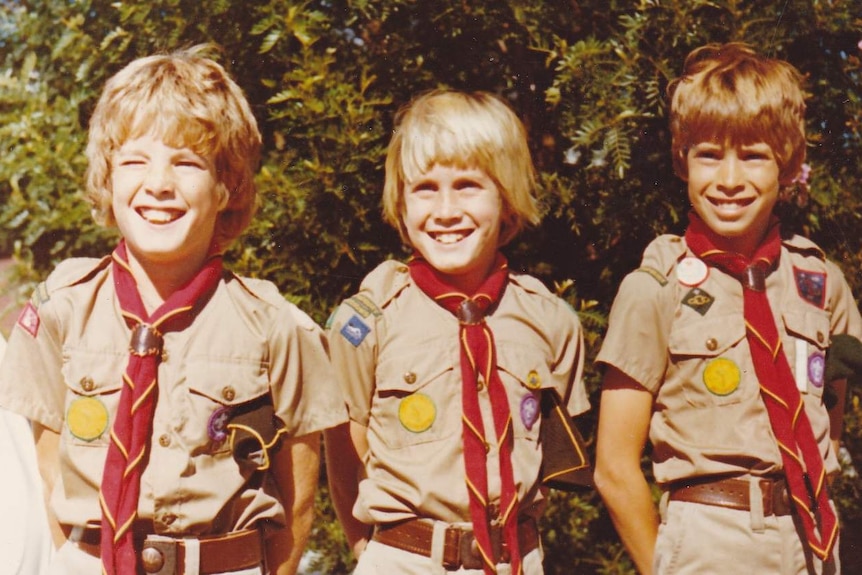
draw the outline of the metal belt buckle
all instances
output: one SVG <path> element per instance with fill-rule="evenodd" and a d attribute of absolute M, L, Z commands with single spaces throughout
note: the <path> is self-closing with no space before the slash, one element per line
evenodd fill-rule
<path fill-rule="evenodd" d="M 459 539 L 459 554 L 462 568 L 466 569 L 481 570 L 484 566 L 481 553 L 473 531 L 461 531 Z M 501 529 L 492 526 L 490 533 L 492 561 L 495 564 L 501 561 L 508 562 L 503 556 L 502 533 Z"/>
<path fill-rule="evenodd" d="M 483 568 L 483 564 L 478 546 L 473 531 L 461 530 L 459 540 L 459 557 L 461 565 L 464 569 L 471 569 L 478 570 Z"/>
<path fill-rule="evenodd" d="M 145 572 L 149 575 L 177 575 L 177 552 L 178 542 L 169 538 L 157 536 L 148 536 L 143 543 L 143 548 L 141 554 L 141 563 Z"/>

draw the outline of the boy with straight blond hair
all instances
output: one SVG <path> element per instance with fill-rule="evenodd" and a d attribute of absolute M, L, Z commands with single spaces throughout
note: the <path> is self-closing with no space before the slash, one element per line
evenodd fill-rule
<path fill-rule="evenodd" d="M 542 393 L 555 394 L 570 415 L 589 408 L 581 379 L 584 349 L 577 313 L 534 278 L 511 271 L 500 250 L 523 226 L 540 220 L 534 196 L 535 177 L 524 129 L 513 110 L 491 94 L 437 90 L 420 96 L 399 112 L 387 157 L 383 203 L 385 216 L 414 251 L 409 262 L 385 261 L 365 278 L 358 293 L 336 309 L 329 330 L 332 359 L 348 405 L 350 423 L 329 433 L 326 449 L 330 483 L 340 519 L 359 558 L 356 574 L 495 573 L 542 573 L 540 544 L 536 524 L 544 505 L 541 475 L 543 449 L 538 436 L 544 420 L 540 408 Z"/>
<path fill-rule="evenodd" d="M 843 275 L 815 244 L 800 236 L 782 233 L 773 209 L 782 193 L 794 183 L 805 157 L 804 105 L 800 74 L 787 62 L 762 56 L 742 43 L 699 47 L 687 57 L 682 76 L 670 84 L 672 148 L 675 170 L 686 183 L 692 207 L 685 236 L 662 235 L 647 247 L 640 268 L 625 278 L 615 299 L 606 336 L 597 360 L 606 367 L 600 410 L 595 481 L 621 537 L 642 573 L 834 573 L 841 570 L 837 558 L 839 526 L 829 494 L 829 479 L 839 471 L 837 451 L 842 424 L 846 380 L 827 377 L 826 358 L 833 341 L 862 338 L 862 318 Z M 657 515 L 640 461 L 647 438 L 651 442 L 654 476 L 663 493 Z"/>
<path fill-rule="evenodd" d="M 87 192 L 97 220 L 118 227 L 122 239 L 109 258 L 64 260 L 35 292 L 15 325 L 0 372 L 0 404 L 33 420 L 42 477 L 51 496 L 49 517 L 58 546 L 50 573 L 127 575 L 140 572 L 177 575 L 295 573 L 310 528 L 318 467 L 319 432 L 346 419 L 329 364 L 324 333 L 268 282 L 238 277 L 222 269 L 222 252 L 248 226 L 257 201 L 253 178 L 262 141 L 253 114 L 242 92 L 221 66 L 205 55 L 205 46 L 135 60 L 108 80 L 91 119 L 88 147 Z"/>

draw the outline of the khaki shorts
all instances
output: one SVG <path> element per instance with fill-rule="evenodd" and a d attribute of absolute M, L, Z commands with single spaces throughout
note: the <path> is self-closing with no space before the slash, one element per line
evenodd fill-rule
<path fill-rule="evenodd" d="M 659 527 L 653 570 L 655 575 L 700 575 L 706 573 L 724 573 L 737 574 L 760 573 L 774 575 L 834 575 L 840 573 L 837 541 L 833 553 L 833 560 L 824 563 L 811 553 L 804 541 L 804 534 L 792 515 L 759 517 L 754 512 L 730 509 L 716 506 L 677 501 L 668 502 L 666 493 L 661 506 L 662 521 Z"/>

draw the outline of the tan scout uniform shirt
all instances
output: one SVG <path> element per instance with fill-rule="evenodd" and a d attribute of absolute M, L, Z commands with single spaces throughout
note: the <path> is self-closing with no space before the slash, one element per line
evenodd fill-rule
<path fill-rule="evenodd" d="M 354 515 L 367 524 L 381 524 L 416 517 L 453 522 L 470 521 L 463 460 L 460 356 L 458 319 L 433 301 L 412 282 L 406 265 L 388 260 L 366 277 L 358 294 L 342 303 L 334 315 L 329 335 L 333 362 L 347 402 L 351 419 L 368 428 L 369 453 Z M 500 304 L 487 319 L 495 338 L 499 372 L 508 394 L 514 429 L 513 474 L 523 514 L 540 499 L 538 480 L 543 452 L 538 441 L 540 424 L 536 410 L 539 388 L 555 389 L 573 416 L 589 408 L 581 378 L 584 352 L 579 322 L 574 311 L 532 277 L 512 274 Z M 492 501 L 500 489 L 498 454 L 493 445 L 488 455 L 489 491 Z M 480 391 L 486 434 L 494 435 L 487 390 Z M 538 506 L 528 512 L 539 514 Z"/>
<path fill-rule="evenodd" d="M 270 395 L 275 413 L 291 437 L 313 433 L 346 421 L 346 414 L 331 372 L 324 335 L 312 320 L 281 297 L 272 283 L 243 279 L 226 273 L 207 305 L 187 330 L 165 334 L 149 464 L 143 474 L 139 516 L 154 521 L 156 533 L 195 535 L 221 533 L 251 527 L 260 519 L 285 524 L 284 512 L 268 475 L 261 483 L 252 466 L 238 465 L 231 455 L 224 427 L 230 413 L 243 405 Z M 115 295 L 110 259 L 72 259 L 61 264 L 30 300 L 39 309 L 23 313 L 10 338 L 9 349 L 0 368 L 0 404 L 60 433 L 60 476 L 53 492 L 52 506 L 60 524 L 98 526 L 101 516 L 98 495 L 109 436 L 120 394 L 121 378 L 127 365 L 130 336 Z"/>
<path fill-rule="evenodd" d="M 679 236 L 664 235 L 652 242 L 645 252 L 641 268 L 625 277 L 612 307 L 607 334 L 597 361 L 615 366 L 656 396 L 648 435 L 653 446 L 654 473 L 659 484 L 700 476 L 753 474 L 765 475 L 782 471 L 782 461 L 760 393 L 746 336 L 741 283 L 716 268 L 709 268 L 706 279 L 692 288 L 681 283 L 680 262 L 693 255 Z M 829 416 L 823 404 L 823 359 L 832 334 L 846 333 L 862 339 L 862 319 L 841 271 L 809 240 L 798 236 L 783 242 L 778 269 L 768 276 L 765 287 L 782 337 L 783 349 L 804 399 L 806 411 L 826 463 L 827 474 L 840 469 L 829 439 Z"/>

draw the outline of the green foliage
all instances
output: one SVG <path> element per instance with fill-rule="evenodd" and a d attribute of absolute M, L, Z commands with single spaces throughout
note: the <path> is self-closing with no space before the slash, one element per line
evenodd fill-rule
<path fill-rule="evenodd" d="M 780 210 L 786 226 L 814 238 L 841 264 L 857 295 L 862 293 L 862 165 L 858 160 L 862 151 L 862 27 L 857 0 L 688 0 L 545 0 L 439 0 L 431 3 L 414 0 L 161 0 L 118 2 L 106 0 L 0 2 L 0 251 L 18 256 L 23 280 L 41 279 L 62 257 L 107 253 L 116 236 L 94 225 L 81 195 L 85 134 L 89 116 L 104 80 L 136 56 L 206 42 L 220 46 L 221 60 L 245 89 L 264 133 L 265 151 L 257 181 L 262 205 L 254 224 L 229 252 L 232 267 L 242 273 L 268 278 L 319 321 L 382 259 L 406 255 L 395 232 L 383 224 L 380 213 L 383 159 L 395 110 L 417 92 L 438 86 L 490 90 L 507 98 L 526 123 L 540 177 L 544 222 L 507 248 L 513 268 L 530 272 L 556 288 L 581 313 L 591 360 L 600 345 L 606 313 L 621 277 L 636 266 L 644 246 L 658 233 L 682 231 L 688 206 L 683 184 L 672 173 L 665 90 L 691 49 L 709 41 L 743 40 L 797 65 L 808 77 L 810 189 L 802 189 Z M 553 494 L 543 524 L 549 573 L 629 573 L 634 572 L 595 493 Z M 318 499 L 319 519 L 312 542 L 325 572 L 347 572 L 350 560 L 323 489 Z M 845 443 L 857 467 L 862 467 L 862 391 L 854 388 L 849 401 Z M 843 517 L 862 518 L 862 480 L 848 472 L 835 486 Z M 598 398 L 598 375 L 590 364 L 587 375 L 593 410 L 580 421 L 592 447 Z"/>

